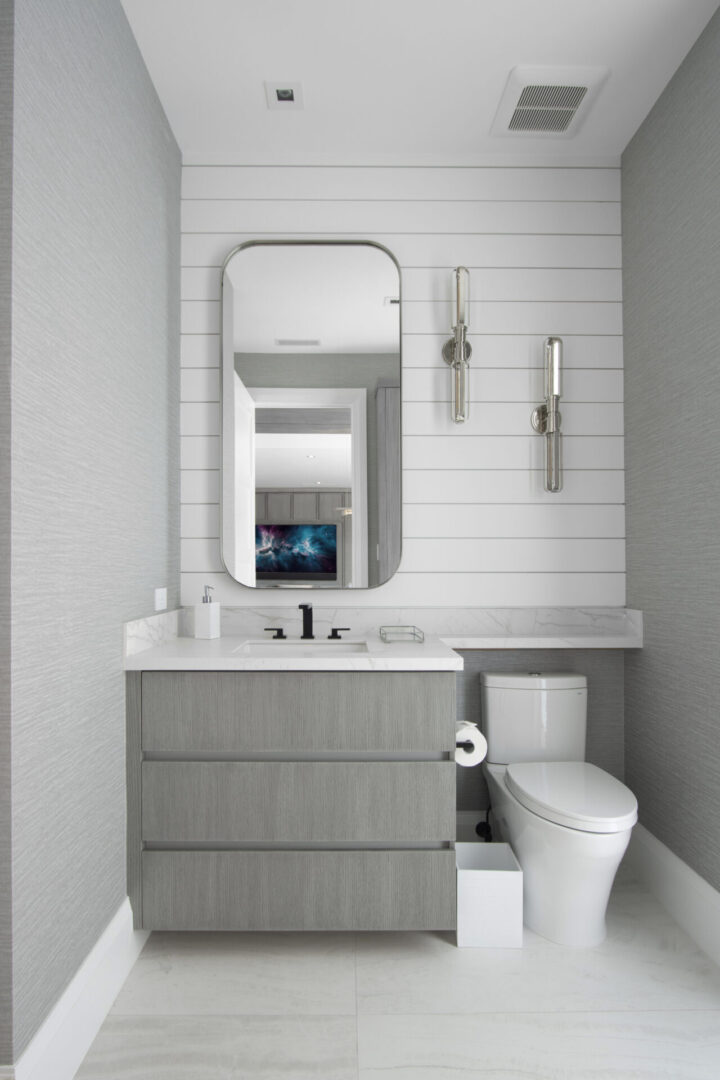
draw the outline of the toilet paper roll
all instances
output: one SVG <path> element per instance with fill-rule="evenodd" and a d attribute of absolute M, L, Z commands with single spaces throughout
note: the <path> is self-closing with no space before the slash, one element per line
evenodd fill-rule
<path fill-rule="evenodd" d="M 457 764 L 467 767 L 477 765 L 485 759 L 487 752 L 487 742 L 476 724 L 468 722 L 456 725 L 456 743 L 464 743 L 468 742 L 472 744 L 471 750 L 457 745 L 455 752 L 455 760 Z"/>

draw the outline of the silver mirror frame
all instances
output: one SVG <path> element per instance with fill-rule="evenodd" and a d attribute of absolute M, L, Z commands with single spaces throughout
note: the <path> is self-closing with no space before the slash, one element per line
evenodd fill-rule
<path fill-rule="evenodd" d="M 403 395 L 402 269 L 395 255 L 382 244 L 371 240 L 309 239 L 262 239 L 246 241 L 235 246 L 222 262 L 220 279 L 221 293 L 220 309 L 219 406 L 220 430 L 219 536 L 220 560 L 226 573 L 243 588 L 257 590 L 257 586 L 248 585 L 236 578 L 227 565 L 225 558 L 223 540 L 224 535 L 223 520 L 225 512 L 224 488 L 225 430 L 224 405 L 224 310 L 225 298 L 224 291 L 225 273 L 228 265 L 237 254 L 244 250 L 255 247 L 372 247 L 386 254 L 398 270 L 398 375 L 400 394 L 399 428 L 398 433 L 400 450 L 399 487 L 398 493 L 400 518 L 399 526 L 400 530 L 397 566 L 385 580 L 376 584 L 354 588 L 336 586 L 337 591 L 358 592 L 383 587 L 398 571 L 402 555 L 403 531 L 402 527 L 403 493 L 402 443 L 403 437 L 402 413 Z M 319 588 L 310 584 L 279 584 L 272 587 L 277 588 L 305 591 Z"/>

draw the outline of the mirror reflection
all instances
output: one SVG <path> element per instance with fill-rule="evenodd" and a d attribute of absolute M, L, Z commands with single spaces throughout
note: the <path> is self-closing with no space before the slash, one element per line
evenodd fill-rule
<path fill-rule="evenodd" d="M 259 588 L 367 588 L 382 584 L 398 569 L 401 544 L 400 347 L 400 283 L 397 263 L 385 249 L 371 243 L 251 242 L 232 251 L 223 267 L 222 378 L 223 436 L 222 555 L 229 573 L 244 585 Z"/>

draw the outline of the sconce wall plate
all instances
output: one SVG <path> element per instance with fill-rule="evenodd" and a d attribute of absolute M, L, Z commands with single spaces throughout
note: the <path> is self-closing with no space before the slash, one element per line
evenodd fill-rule
<path fill-rule="evenodd" d="M 455 362 L 456 344 L 455 338 L 450 338 L 444 344 L 442 350 L 442 356 L 444 361 L 448 366 L 452 366 Z M 472 347 L 469 342 L 464 341 L 464 359 L 467 363 L 472 357 Z"/>

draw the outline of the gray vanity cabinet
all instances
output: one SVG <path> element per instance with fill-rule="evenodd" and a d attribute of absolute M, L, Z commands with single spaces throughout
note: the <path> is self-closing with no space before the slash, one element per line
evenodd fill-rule
<path fill-rule="evenodd" d="M 455 734 L 454 674 L 442 672 L 201 672 L 136 672 L 128 676 L 128 878 L 136 925 L 149 929 L 453 929 L 455 924 Z"/>

